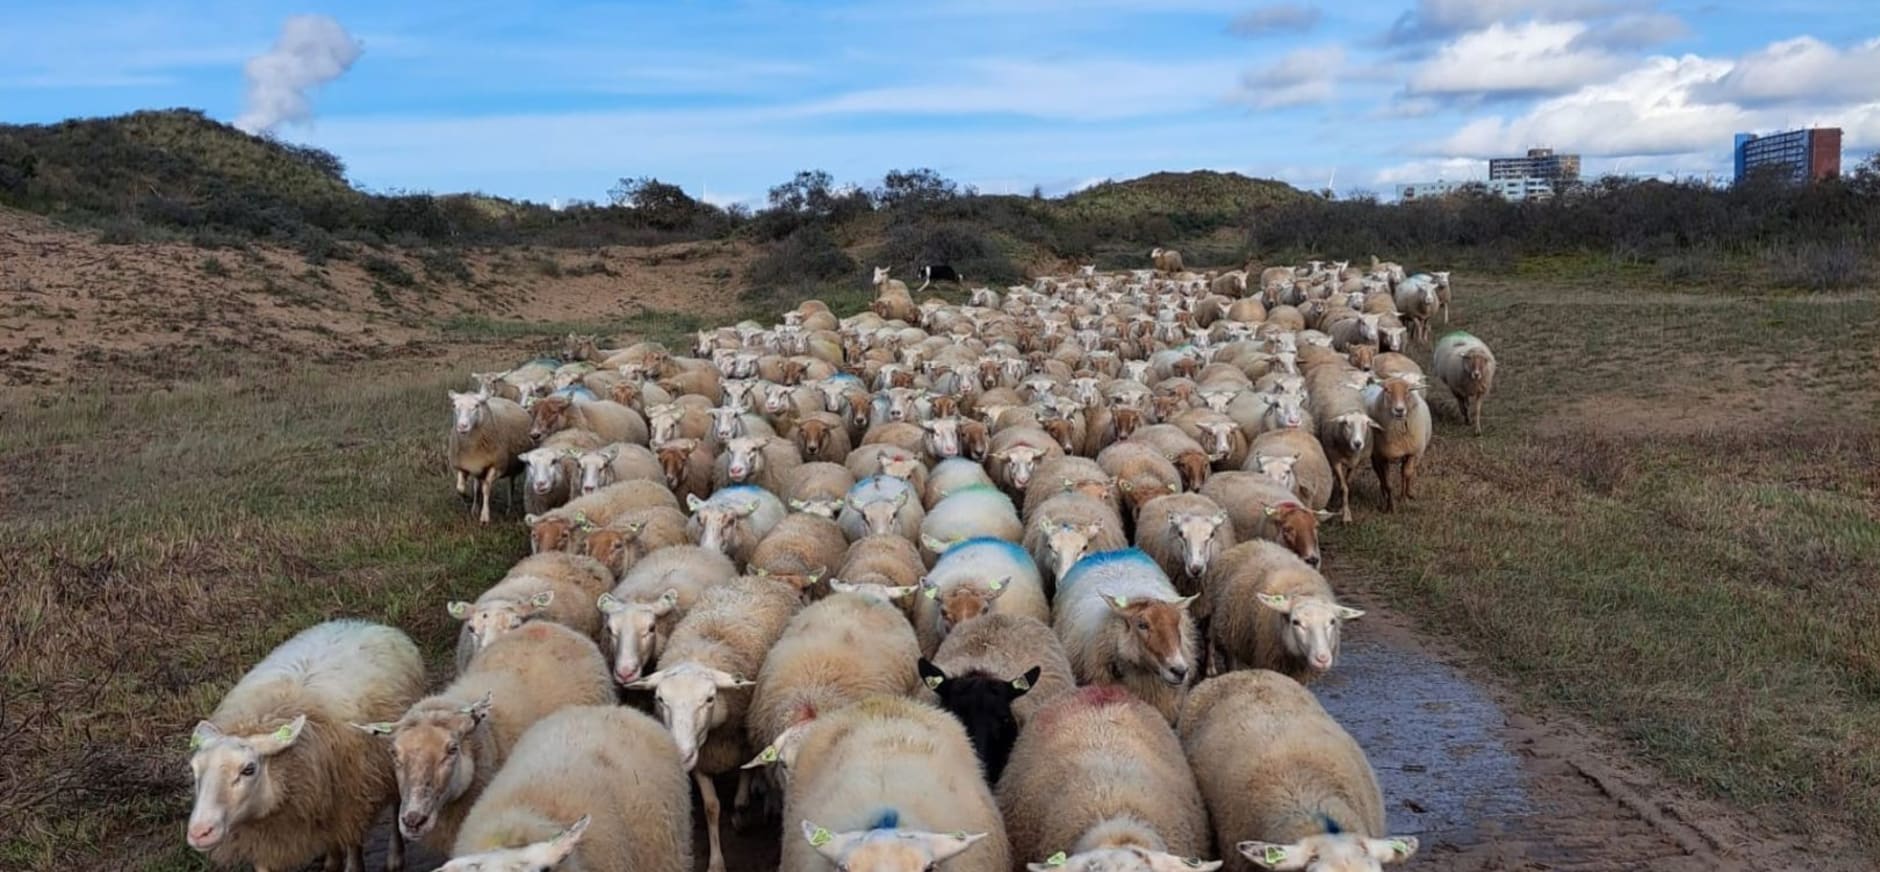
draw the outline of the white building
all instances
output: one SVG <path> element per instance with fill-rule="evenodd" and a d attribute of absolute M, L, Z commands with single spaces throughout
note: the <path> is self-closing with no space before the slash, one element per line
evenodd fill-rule
<path fill-rule="evenodd" d="M 1466 186 L 1477 185 L 1485 187 L 1488 192 L 1510 201 L 1550 199 L 1555 193 L 1553 180 L 1541 177 L 1478 180 L 1438 180 L 1434 182 L 1409 183 L 1395 186 L 1398 202 L 1408 202 L 1452 195 Z"/>

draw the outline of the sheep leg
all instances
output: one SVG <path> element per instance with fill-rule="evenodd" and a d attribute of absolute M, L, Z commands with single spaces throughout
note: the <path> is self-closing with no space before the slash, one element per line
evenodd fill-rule
<path fill-rule="evenodd" d="M 483 478 L 482 495 L 482 505 L 480 519 L 481 524 L 489 524 L 491 520 L 491 496 L 497 476 L 497 470 L 493 467 L 486 471 Z"/>
<path fill-rule="evenodd" d="M 1349 481 L 1351 469 L 1341 464 L 1334 466 L 1333 470 L 1338 480 L 1341 496 L 1342 522 L 1348 524 L 1353 522 L 1350 502 Z"/>
<path fill-rule="evenodd" d="M 1379 481 L 1381 500 L 1381 510 L 1387 513 L 1392 512 L 1394 508 L 1393 499 L 1390 483 L 1390 461 L 1379 454 L 1374 452 L 1372 459 L 1373 470 Z"/>
<path fill-rule="evenodd" d="M 1476 397 L 1469 401 L 1470 416 L 1475 435 L 1479 437 L 1482 433 L 1482 398 Z"/>
<path fill-rule="evenodd" d="M 455 470 L 456 484 L 456 490 L 460 496 L 466 496 L 468 492 L 468 482 L 467 477 L 462 469 Z"/>
<path fill-rule="evenodd" d="M 394 822 L 390 829 L 390 837 L 384 864 L 384 872 L 402 872 L 405 866 L 405 842 L 400 829 L 396 822 L 399 811 L 399 807 L 395 804 L 393 808 Z"/>
<path fill-rule="evenodd" d="M 345 847 L 345 872 L 364 872 L 365 867 L 364 858 L 364 846 L 362 842 Z"/>
<path fill-rule="evenodd" d="M 1412 491 L 1416 472 L 1415 468 L 1419 455 L 1411 455 L 1402 460 L 1401 474 L 1403 481 L 1403 496 L 1406 501 L 1414 499 Z"/>
<path fill-rule="evenodd" d="M 719 829 L 721 808 L 716 789 L 710 777 L 695 769 L 693 775 L 698 786 L 705 815 L 705 826 L 709 843 L 709 855 L 708 872 L 726 872 L 721 846 Z"/>
<path fill-rule="evenodd" d="M 749 819 L 749 808 L 752 796 L 753 780 L 750 770 L 740 770 L 737 788 L 735 796 L 731 821 L 734 829 L 740 832 L 746 831 L 752 823 Z"/>

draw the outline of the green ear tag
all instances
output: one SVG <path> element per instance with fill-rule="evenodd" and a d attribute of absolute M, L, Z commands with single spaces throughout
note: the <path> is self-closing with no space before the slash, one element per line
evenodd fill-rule
<path fill-rule="evenodd" d="M 1128 603 L 1128 599 L 1125 597 L 1115 597 L 1115 603 L 1117 607 L 1126 607 Z"/>
<path fill-rule="evenodd" d="M 1022 691 L 1028 690 L 1031 686 L 1029 682 L 1022 676 L 1012 680 L 1011 685 L 1014 689 Z"/>
<path fill-rule="evenodd" d="M 773 745 L 765 748 L 760 754 L 759 759 L 765 763 L 776 763 L 779 759 L 780 753 L 777 747 Z"/>
<path fill-rule="evenodd" d="M 938 591 L 937 587 L 924 587 L 924 593 L 927 598 L 931 600 L 937 600 Z"/>
<path fill-rule="evenodd" d="M 189 740 L 188 747 L 191 752 L 198 751 L 205 744 L 199 735 L 192 733 Z"/>
<path fill-rule="evenodd" d="M 1285 859 L 1287 855 L 1287 851 L 1284 847 L 1276 846 L 1268 846 L 1264 852 L 1263 859 L 1269 865 L 1277 864 Z"/>
<path fill-rule="evenodd" d="M 988 586 L 990 590 L 996 592 L 1001 590 L 1004 585 L 1001 581 L 996 580 L 989 582 Z"/>
<path fill-rule="evenodd" d="M 273 737 L 275 740 L 285 742 L 293 737 L 294 730 L 291 722 L 282 726 L 274 732 Z"/>
<path fill-rule="evenodd" d="M 1392 839 L 1387 842 L 1389 846 L 1396 854 L 1407 856 L 1410 852 L 1410 847 L 1406 841 L 1399 839 Z"/>
<path fill-rule="evenodd" d="M 1045 862 L 1046 866 L 1061 867 L 1067 865 L 1068 861 L 1068 857 L 1065 852 L 1060 851 L 1047 858 Z"/>
<path fill-rule="evenodd" d="M 946 680 L 941 676 L 926 676 L 924 680 L 927 686 L 931 689 L 936 689 Z"/>
<path fill-rule="evenodd" d="M 962 830 L 956 831 L 950 834 L 953 838 L 964 841 L 967 837 L 967 833 Z"/>
<path fill-rule="evenodd" d="M 1203 865 L 1203 861 L 1198 858 L 1191 857 L 1184 860 L 1184 864 L 1192 868 L 1198 868 Z"/>
<path fill-rule="evenodd" d="M 814 847 L 820 847 L 825 845 L 832 841 L 833 837 L 832 833 L 828 830 L 824 828 L 818 827 L 811 834 L 808 841 Z"/>

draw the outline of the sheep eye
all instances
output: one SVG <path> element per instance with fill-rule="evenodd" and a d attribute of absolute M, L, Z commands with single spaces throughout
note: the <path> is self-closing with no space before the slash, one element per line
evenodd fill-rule
<path fill-rule="evenodd" d="M 459 746 L 454 743 L 447 745 L 445 750 L 446 756 L 455 756 L 459 751 Z"/>
<path fill-rule="evenodd" d="M 1136 625 L 1137 629 L 1140 631 L 1147 631 L 1149 628 L 1148 622 L 1139 620 Z"/>
<path fill-rule="evenodd" d="M 239 774 L 243 777 L 252 777 L 257 773 L 258 768 L 255 762 L 248 762 L 241 769 Z"/>

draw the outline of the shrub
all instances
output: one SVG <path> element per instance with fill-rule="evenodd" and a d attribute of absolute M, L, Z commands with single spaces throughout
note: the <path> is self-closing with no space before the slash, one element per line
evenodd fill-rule
<path fill-rule="evenodd" d="M 936 223 L 901 224 L 890 229 L 883 257 L 889 264 L 903 268 L 905 275 L 911 275 L 921 266 L 931 264 L 951 264 L 968 282 L 1004 284 L 1022 279 L 1021 273 L 995 240 L 976 225 L 963 221 L 949 221 Z"/>
<path fill-rule="evenodd" d="M 858 265 L 820 224 L 810 224 L 796 230 L 766 253 L 752 262 L 747 272 L 747 279 L 753 286 L 771 288 L 829 281 L 851 276 L 859 270 Z"/>
<path fill-rule="evenodd" d="M 200 266 L 203 273 L 213 277 L 226 277 L 230 275 L 230 270 L 218 258 L 211 256 L 203 259 Z"/>
<path fill-rule="evenodd" d="M 437 281 L 453 279 L 463 282 L 469 282 L 473 277 L 473 273 L 458 251 L 451 249 L 430 249 L 420 254 L 419 258 L 428 276 Z"/>
<path fill-rule="evenodd" d="M 415 285 L 416 279 L 410 272 L 397 262 L 386 256 L 373 254 L 366 257 L 360 263 L 361 267 L 370 275 L 386 284 L 401 287 L 409 287 Z"/>
<path fill-rule="evenodd" d="M 1851 243 L 1809 243 L 1773 248 L 1766 255 L 1773 264 L 1777 282 L 1782 286 L 1817 291 L 1845 289 L 1860 286 L 1863 276 L 1861 251 Z"/>

